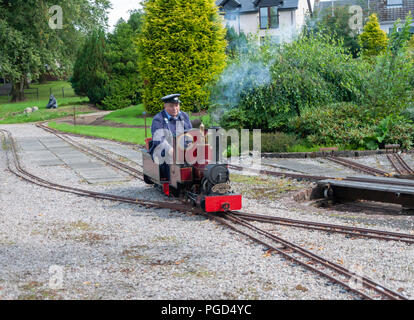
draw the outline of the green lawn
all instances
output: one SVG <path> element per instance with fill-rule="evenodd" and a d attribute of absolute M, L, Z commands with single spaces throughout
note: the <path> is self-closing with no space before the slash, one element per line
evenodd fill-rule
<path fill-rule="evenodd" d="M 0 124 L 31 122 L 53 119 L 66 116 L 73 112 L 73 106 L 76 106 L 77 112 L 82 113 L 93 112 L 94 110 L 80 105 L 89 103 L 89 98 L 75 96 L 69 82 L 63 81 L 55 81 L 40 85 L 31 85 L 31 88 L 39 88 L 39 101 L 37 97 L 30 94 L 26 95 L 27 101 L 13 103 L 5 102 L 7 97 L 1 96 L 0 99 Z M 52 93 L 57 92 L 55 96 L 58 103 L 58 109 L 46 109 L 49 99 L 50 88 L 52 89 Z M 31 114 L 24 114 L 23 112 L 26 108 L 35 106 L 39 107 L 39 111 Z M 62 98 L 61 88 L 65 88 L 65 98 Z"/>
<path fill-rule="evenodd" d="M 145 111 L 143 104 L 137 105 L 121 109 L 114 111 L 107 115 L 104 119 L 112 121 L 118 123 L 128 124 L 129 125 L 144 126 L 144 118 L 139 117 L 137 116 L 142 116 Z M 149 115 L 146 120 L 147 126 L 151 126 L 152 122 L 152 116 Z M 203 115 L 202 119 L 204 123 L 209 123 L 209 115 Z M 190 113 L 190 119 L 193 120 L 201 117 L 197 116 L 192 116 Z"/>
<path fill-rule="evenodd" d="M 138 118 L 138 116 L 142 116 L 145 110 L 143 104 L 133 106 L 113 111 L 103 119 L 119 123 L 138 126 L 144 126 L 145 122 L 144 123 L 144 118 Z M 151 126 L 152 122 L 152 117 L 149 115 L 146 120 L 147 126 Z"/>
<path fill-rule="evenodd" d="M 47 99 L 46 105 L 49 99 L 50 91 L 58 100 L 58 104 L 60 99 L 62 99 L 64 94 L 64 98 L 72 98 L 76 97 L 75 93 L 71 86 L 71 84 L 67 81 L 52 81 L 42 84 L 30 84 L 30 89 L 25 89 L 25 93 L 26 103 L 37 102 L 39 103 Z M 0 96 L 0 105 L 5 104 L 9 104 L 10 100 L 8 96 Z M 39 100 L 37 97 L 36 89 L 40 90 L 39 91 Z"/>
<path fill-rule="evenodd" d="M 116 128 L 104 126 L 97 126 L 77 125 L 75 126 L 63 123 L 49 122 L 49 127 L 65 132 L 67 132 L 91 136 L 109 139 L 124 142 L 128 142 L 143 145 L 145 144 L 145 129 L 141 128 Z M 150 130 L 148 130 L 148 137 L 152 136 L 151 135 Z"/>

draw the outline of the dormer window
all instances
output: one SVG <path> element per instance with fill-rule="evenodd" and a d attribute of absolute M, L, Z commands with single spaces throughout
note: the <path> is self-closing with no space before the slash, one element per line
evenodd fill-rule
<path fill-rule="evenodd" d="M 275 6 L 270 6 L 268 7 L 260 7 L 259 9 L 260 29 L 277 28 L 279 27 L 279 21 L 278 8 Z"/>
<path fill-rule="evenodd" d="M 403 5 L 403 0 L 387 0 L 387 7 L 402 7 Z"/>

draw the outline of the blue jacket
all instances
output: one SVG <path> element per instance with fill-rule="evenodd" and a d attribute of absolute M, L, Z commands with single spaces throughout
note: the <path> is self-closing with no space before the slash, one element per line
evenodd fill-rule
<path fill-rule="evenodd" d="M 163 110 L 155 115 L 152 122 L 151 128 L 152 140 L 153 138 L 151 149 L 150 147 L 149 153 L 152 155 L 156 147 L 162 143 L 165 144 L 165 149 L 172 145 L 172 141 L 171 137 L 175 137 L 175 136 L 188 131 L 193 128 L 189 118 L 188 114 L 182 111 L 181 110 L 179 114 L 175 119 L 171 116 L 164 110 Z M 164 129 L 160 131 L 159 129 Z"/>

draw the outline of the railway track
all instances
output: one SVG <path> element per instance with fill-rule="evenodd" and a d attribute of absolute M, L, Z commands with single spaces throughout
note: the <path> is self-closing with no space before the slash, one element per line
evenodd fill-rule
<path fill-rule="evenodd" d="M 262 215 L 240 212 L 234 212 L 233 214 L 245 220 L 268 223 L 313 230 L 324 231 L 330 233 L 339 233 L 354 237 L 359 237 L 390 241 L 399 241 L 411 244 L 414 243 L 414 235 L 372 229 L 353 227 L 331 224 L 321 223 L 309 221 L 298 220 L 279 217 Z"/>
<path fill-rule="evenodd" d="M 333 233 L 339 233 L 355 237 L 360 237 L 383 240 L 390 241 L 400 241 L 408 243 L 414 243 L 414 235 L 390 232 L 386 231 L 353 227 L 331 224 L 327 224 L 312 222 L 301 220 L 296 220 L 278 217 L 260 215 L 248 213 L 243 213 L 239 212 L 238 215 L 242 216 L 244 219 L 271 223 L 322 231 Z M 138 171 L 134 168 L 123 163 L 121 163 L 78 142 L 71 139 L 70 138 L 72 146 L 77 147 L 81 150 L 87 150 L 85 152 L 94 156 L 103 157 L 105 162 L 115 163 L 115 167 L 121 166 L 125 171 L 130 171 L 132 175 L 141 174 L 140 178 L 142 181 L 142 172 Z M 390 184 L 409 186 L 414 186 L 414 182 L 396 181 L 390 180 Z M 43 125 L 39 126 L 39 127 L 54 134 L 60 138 L 66 140 L 60 135 L 58 131 L 49 128 Z M 279 176 L 283 176 L 286 174 L 277 172 L 264 170 L 255 170 L 261 173 Z M 367 178 L 350 177 L 342 180 L 347 180 L 365 182 L 370 181 L 373 179 Z M 297 178 L 307 178 L 309 176 L 305 175 L 292 174 L 292 177 Z M 314 179 L 321 179 L 327 177 L 314 176 L 310 176 Z M 233 165 L 228 166 L 239 169 L 243 169 L 245 168 Z M 126 199 L 130 201 L 134 199 Z"/>
<path fill-rule="evenodd" d="M 336 163 L 352 169 L 358 171 L 371 175 L 376 176 L 390 176 L 390 174 L 384 171 L 374 168 L 367 166 L 361 164 L 347 159 L 329 156 L 325 158 L 329 160 Z"/>
<path fill-rule="evenodd" d="M 302 180 L 315 181 L 329 179 L 335 179 L 334 177 L 318 176 L 300 174 L 279 172 L 267 170 L 262 170 L 250 168 L 247 168 L 240 166 L 232 164 L 228 164 L 229 169 L 240 171 L 246 170 L 254 173 L 267 175 L 279 177 L 288 177 L 293 178 L 298 180 Z"/>
<path fill-rule="evenodd" d="M 232 212 L 228 212 L 224 218 L 226 222 L 231 221 L 226 226 L 248 237 L 253 240 L 266 246 L 271 250 L 283 256 L 288 260 L 296 263 L 346 288 L 350 291 L 358 295 L 364 299 L 375 299 L 382 298 L 394 300 L 406 300 L 406 298 L 400 294 L 382 286 L 370 279 L 362 276 L 357 276 L 345 268 L 337 264 L 311 252 L 295 244 L 263 230 L 244 220 Z M 256 234 L 252 236 L 252 232 Z M 355 279 L 357 283 L 354 283 Z"/>
<path fill-rule="evenodd" d="M 386 153 L 387 157 L 389 161 L 397 172 L 402 175 L 414 175 L 414 172 L 401 156 L 401 155 L 397 153 L 391 153 L 393 154 Z"/>
<path fill-rule="evenodd" d="M 164 208 L 184 212 L 192 212 L 197 214 L 201 214 L 222 224 L 235 231 L 240 233 L 280 254 L 290 261 L 294 261 L 298 264 L 308 269 L 321 275 L 335 283 L 340 285 L 364 299 L 406 299 L 405 297 L 370 280 L 362 277 L 357 279 L 361 282 L 362 288 L 357 288 L 352 285 L 352 280 L 355 280 L 355 275 L 344 268 L 334 263 L 312 253 L 301 247 L 289 242 L 266 231 L 258 228 L 247 221 L 254 220 L 260 222 L 278 221 L 273 217 L 261 216 L 253 214 L 228 212 L 223 215 L 208 214 L 197 208 L 192 208 L 185 204 L 157 201 L 150 201 L 119 196 L 103 193 L 94 192 L 53 183 L 36 176 L 27 171 L 21 166 L 15 143 L 10 132 L 0 129 L 3 137 L 3 146 L 5 146 L 6 152 L 8 170 L 24 180 L 38 185 L 44 187 L 64 192 L 69 192 L 77 195 L 90 197 L 100 199 L 136 204 L 146 207 Z M 257 233 L 262 239 L 242 229 L 246 228 Z M 339 225 L 334 228 L 330 228 L 331 232 L 338 232 Z M 391 240 L 402 241 L 401 236 Z M 365 232 L 367 237 L 372 237 Z"/>

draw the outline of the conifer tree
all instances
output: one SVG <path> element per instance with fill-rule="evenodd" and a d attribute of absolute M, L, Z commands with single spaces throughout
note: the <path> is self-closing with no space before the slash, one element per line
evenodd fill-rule
<path fill-rule="evenodd" d="M 369 59 L 378 55 L 382 52 L 386 50 L 388 43 L 388 38 L 385 32 L 381 29 L 376 14 L 371 14 L 368 21 L 364 27 L 363 32 L 360 34 L 359 39 L 361 46 L 362 56 Z"/>
<path fill-rule="evenodd" d="M 153 114 L 159 111 L 163 108 L 160 98 L 168 94 L 180 93 L 181 107 L 183 111 L 193 111 L 205 108 L 208 102 L 209 92 L 206 87 L 223 69 L 225 65 L 225 31 L 213 0 L 147 0 L 144 4 L 144 20 L 142 33 L 138 41 L 141 55 L 140 66 L 143 82 L 143 100 L 146 110 Z"/>
<path fill-rule="evenodd" d="M 92 103 L 96 104 L 101 102 L 105 98 L 107 94 L 108 71 L 109 67 L 105 58 L 106 46 L 106 40 L 104 30 L 98 30 L 92 32 L 79 51 L 76 62 L 75 62 L 73 75 L 70 80 L 73 88 L 76 94 L 82 96 L 87 96 Z"/>

